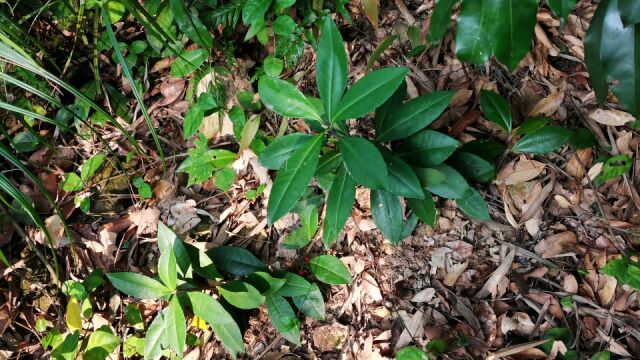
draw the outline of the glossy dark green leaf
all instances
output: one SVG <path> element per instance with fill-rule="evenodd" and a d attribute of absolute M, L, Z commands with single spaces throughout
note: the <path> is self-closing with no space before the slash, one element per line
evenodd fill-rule
<path fill-rule="evenodd" d="M 222 343 L 228 352 L 235 358 L 238 353 L 244 352 L 244 345 L 242 333 L 235 320 L 221 304 L 210 296 L 198 291 L 187 292 L 194 314 L 209 324 L 213 329 L 216 336 Z"/>
<path fill-rule="evenodd" d="M 640 116 L 640 80 L 637 75 L 640 71 L 640 62 L 638 58 L 640 43 L 637 39 L 640 37 L 640 24 L 625 26 L 621 19 L 622 13 L 619 7 L 619 0 L 603 0 L 599 5 L 593 17 L 588 31 L 584 41 L 585 47 L 585 61 L 589 70 L 590 82 L 595 91 L 599 102 L 603 104 L 607 97 L 609 84 L 611 84 L 611 89 L 623 106 L 636 116 Z"/>
<path fill-rule="evenodd" d="M 431 194 L 428 191 L 424 190 L 424 199 L 417 199 L 407 198 L 405 199 L 408 205 L 415 215 L 422 221 L 426 224 L 432 227 L 435 227 L 437 216 L 437 212 L 434 201 Z"/>
<path fill-rule="evenodd" d="M 232 305 L 241 309 L 252 309 L 260 307 L 264 303 L 265 299 L 263 295 L 253 286 L 244 282 L 235 280 L 237 281 L 231 281 L 217 287 L 220 295 Z"/>
<path fill-rule="evenodd" d="M 307 187 L 315 171 L 317 165 L 322 144 L 324 137 L 323 133 L 314 137 L 291 154 L 284 167 L 279 171 L 273 184 L 267 208 L 267 216 L 269 225 L 271 225 L 291 210 L 302 195 Z"/>
<path fill-rule="evenodd" d="M 323 228 L 323 242 L 326 248 L 329 248 L 334 241 L 336 241 L 339 234 L 351 213 L 353 205 L 355 201 L 355 190 L 356 184 L 347 171 L 345 166 L 341 166 L 335 178 L 327 197 L 324 223 Z"/>
<path fill-rule="evenodd" d="M 186 51 L 182 52 L 180 57 L 176 58 L 176 59 L 171 65 L 171 73 L 172 77 L 179 78 L 185 77 L 193 72 L 199 68 L 204 62 L 208 58 L 209 52 L 205 49 L 194 49 L 196 50 Z"/>
<path fill-rule="evenodd" d="M 302 146 L 313 137 L 311 135 L 303 133 L 294 133 L 287 135 L 280 138 L 268 145 L 260 155 L 259 160 L 262 165 L 269 169 L 276 170 L 280 169 L 289 158 L 293 152 Z"/>
<path fill-rule="evenodd" d="M 339 168 L 342 163 L 342 156 L 339 150 L 330 150 L 323 154 L 320 159 L 314 174 L 316 176 L 328 173 L 333 171 Z"/>
<path fill-rule="evenodd" d="M 636 0 L 618 0 L 619 2 L 618 6 L 620 11 L 620 15 L 623 23 L 627 26 L 640 23 L 640 3 Z"/>
<path fill-rule="evenodd" d="M 316 69 L 316 80 L 321 99 L 328 118 L 331 120 L 338 106 L 346 88 L 348 73 L 348 68 L 347 57 L 342 38 L 335 23 L 330 16 L 326 16 L 322 26 L 322 31 L 318 47 Z"/>
<path fill-rule="evenodd" d="M 312 289 L 311 284 L 304 278 L 296 274 L 288 272 L 284 272 L 284 278 L 286 281 L 282 287 L 277 291 L 277 295 L 287 297 L 305 296 Z"/>
<path fill-rule="evenodd" d="M 460 210 L 470 217 L 480 220 L 487 221 L 491 220 L 488 210 L 487 204 L 482 196 L 475 188 L 469 187 L 461 198 L 457 199 L 456 202 Z"/>
<path fill-rule="evenodd" d="M 407 137 L 414 134 L 432 123 L 445 110 L 454 94 L 454 91 L 437 91 L 413 99 L 399 106 L 393 113 L 389 120 L 384 122 L 382 127 L 376 129 L 376 139 L 379 141 L 391 141 Z"/>
<path fill-rule="evenodd" d="M 421 198 L 423 197 L 423 193 L 419 179 L 412 168 L 403 160 L 385 149 L 382 149 L 381 153 L 386 163 L 389 175 L 389 193 L 406 197 Z"/>
<path fill-rule="evenodd" d="M 402 207 L 398 196 L 382 190 L 372 190 L 370 197 L 371 205 L 371 210 L 375 224 L 385 237 L 387 239 L 393 244 L 398 244 L 402 240 L 403 224 L 403 216 Z"/>
<path fill-rule="evenodd" d="M 503 144 L 490 139 L 479 139 L 477 140 L 473 140 L 464 144 L 460 147 L 459 151 L 464 152 L 472 153 L 482 157 L 486 160 L 492 162 L 496 159 L 502 154 L 503 154 L 506 148 Z"/>
<path fill-rule="evenodd" d="M 402 104 L 406 96 L 407 92 L 407 86 L 406 81 L 403 81 L 390 98 L 386 100 L 383 104 L 376 109 L 375 114 L 375 125 L 376 129 L 380 129 L 388 127 L 387 122 L 391 122 L 395 121 L 394 116 L 396 111 Z"/>
<path fill-rule="evenodd" d="M 246 281 L 253 286 L 263 295 L 268 296 L 277 292 L 284 286 L 287 281 L 286 279 L 274 277 L 268 273 L 264 272 L 255 272 L 247 277 Z"/>
<path fill-rule="evenodd" d="M 291 232 L 282 245 L 288 249 L 299 249 L 308 245 L 314 237 L 318 229 L 318 211 L 315 204 L 310 204 L 303 209 L 300 213 L 300 227 Z"/>
<path fill-rule="evenodd" d="M 496 172 L 495 165 L 481 157 L 472 153 L 462 152 L 456 152 L 450 159 L 448 163 L 461 173 L 465 178 L 482 183 L 487 182 L 495 178 Z"/>
<path fill-rule="evenodd" d="M 451 167 L 445 164 L 441 164 L 433 168 L 445 176 L 446 180 L 442 182 L 434 184 L 428 184 L 424 187 L 435 195 L 449 199 L 459 199 L 465 195 L 465 193 L 469 186 L 467 182 L 461 174 Z"/>
<path fill-rule="evenodd" d="M 529 133 L 534 132 L 542 128 L 550 123 L 551 119 L 543 117 L 538 117 L 536 118 L 528 119 L 517 128 L 514 135 L 524 135 Z"/>
<path fill-rule="evenodd" d="M 515 69 L 520 61 L 529 51 L 536 21 L 536 15 L 538 7 L 538 0 L 478 0 L 476 1 L 463 1 L 457 23 L 456 44 L 456 54 L 461 60 L 477 64 L 484 64 L 492 54 L 511 70 Z"/>
<path fill-rule="evenodd" d="M 548 4 L 550 8 L 557 17 L 561 19 L 561 22 L 565 22 L 568 16 L 573 9 L 577 1 L 578 0 L 548 0 Z"/>
<path fill-rule="evenodd" d="M 184 247 L 189 259 L 189 265 L 193 267 L 193 272 L 205 278 L 205 279 L 216 280 L 222 279 L 222 277 L 217 270 L 217 269 L 211 258 L 204 252 L 198 248 L 190 244 L 183 244 L 183 248 Z"/>
<path fill-rule="evenodd" d="M 542 154 L 550 152 L 567 143 L 573 134 L 571 131 L 559 126 L 546 126 L 542 128 L 526 135 L 516 143 L 512 149 L 513 152 L 521 153 Z"/>
<path fill-rule="evenodd" d="M 292 297 L 292 300 L 296 307 L 305 315 L 317 320 L 325 320 L 325 307 L 324 300 L 322 294 L 317 284 L 311 284 L 310 289 L 306 294 Z"/>
<path fill-rule="evenodd" d="M 318 280 L 324 283 L 333 285 L 342 284 L 349 284 L 351 281 L 351 276 L 348 269 L 341 260 L 334 256 L 330 255 L 321 255 L 310 260 L 309 263 L 311 270 Z"/>
<path fill-rule="evenodd" d="M 332 121 L 337 121 L 355 118 L 359 118 L 373 111 L 387 100 L 395 91 L 404 79 L 407 73 L 407 68 L 388 67 L 376 70 L 367 74 L 361 79 L 351 86 L 342 98 L 334 115 Z"/>
<path fill-rule="evenodd" d="M 172 290 L 163 285 L 158 281 L 141 274 L 129 272 L 120 272 L 118 273 L 110 273 L 106 275 L 114 287 L 127 295 L 140 299 L 156 299 L 170 294 Z"/>
<path fill-rule="evenodd" d="M 212 249 L 206 252 L 213 261 L 217 268 L 228 273 L 241 276 L 246 276 L 256 271 L 261 271 L 266 269 L 266 265 L 246 249 L 238 247 L 230 247 L 225 246 Z"/>
<path fill-rule="evenodd" d="M 177 24 L 181 31 L 188 36 L 190 40 L 207 49 L 213 48 L 213 41 L 211 35 L 206 27 L 198 17 L 197 14 L 188 9 L 186 3 L 182 0 L 170 0 L 170 4 Z"/>
<path fill-rule="evenodd" d="M 500 94 L 491 91 L 483 90 L 481 92 L 481 108 L 486 118 L 492 121 L 507 131 L 511 131 L 512 127 L 512 118 L 510 105 Z"/>
<path fill-rule="evenodd" d="M 400 146 L 395 153 L 401 158 L 409 163 L 417 166 L 426 167 L 438 165 L 445 161 L 455 150 L 459 143 L 458 141 L 442 133 L 431 130 L 424 130 L 408 138 L 406 142 Z"/>
<path fill-rule="evenodd" d="M 267 310 L 272 323 L 278 332 L 287 340 L 297 345 L 300 345 L 300 322 L 297 318 L 293 309 L 287 300 L 281 296 L 273 295 L 266 298 Z"/>
<path fill-rule="evenodd" d="M 418 177 L 422 186 L 424 187 L 432 185 L 438 184 L 446 180 L 446 175 L 442 172 L 436 169 L 432 168 L 414 168 L 414 171 Z"/>
<path fill-rule="evenodd" d="M 579 149 L 583 149 L 591 147 L 596 145 L 597 141 L 595 137 L 592 132 L 588 129 L 584 128 L 579 128 L 574 130 L 574 132 L 569 142 L 574 148 Z"/>
<path fill-rule="evenodd" d="M 456 4 L 457 0 L 438 0 L 435 9 L 432 14 L 430 19 L 429 30 L 426 41 L 429 43 L 440 41 L 444 37 L 449 27 L 451 20 L 451 13 L 454 5 Z"/>
<path fill-rule="evenodd" d="M 196 103 L 190 107 L 185 115 L 183 122 L 183 135 L 185 139 L 187 139 L 194 135 L 198 130 L 203 122 L 204 116 L 204 111 L 201 106 Z"/>
<path fill-rule="evenodd" d="M 357 183 L 365 186 L 371 189 L 388 189 L 389 185 L 389 177 L 387 167 L 381 154 L 374 144 L 363 138 L 350 136 L 341 139 L 339 143 L 339 147 L 345 166 L 353 180 Z"/>
<path fill-rule="evenodd" d="M 261 100 L 271 110 L 281 115 L 294 118 L 311 119 L 321 121 L 321 117 L 316 108 L 307 97 L 298 90 L 289 82 L 267 76 L 261 76 L 258 87 Z"/>
<path fill-rule="evenodd" d="M 186 336 L 186 322 L 184 313 L 177 297 L 173 296 L 167 309 L 164 319 L 166 327 L 166 335 L 170 348 L 181 357 L 185 348 Z"/>

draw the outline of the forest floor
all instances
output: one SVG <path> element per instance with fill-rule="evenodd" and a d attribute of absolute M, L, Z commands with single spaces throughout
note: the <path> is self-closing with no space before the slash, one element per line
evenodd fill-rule
<path fill-rule="evenodd" d="M 403 35 L 379 57 L 378 64 L 409 67 L 408 92 L 411 98 L 436 90 L 451 89 L 457 91 L 448 109 L 431 127 L 444 130 L 462 142 L 488 137 L 509 141 L 496 125 L 484 119 L 479 111 L 479 89 L 498 90 L 513 105 L 514 124 L 531 115 L 544 115 L 570 127 L 586 127 L 611 154 L 627 154 L 636 160 L 631 172 L 595 188 L 592 177 L 603 165 L 593 148 L 575 151 L 570 146 L 540 157 L 506 153 L 499 159 L 497 180 L 478 188 L 486 198 L 493 221 L 481 222 L 467 219 L 452 201 L 438 201 L 439 214 L 435 228 L 420 224 L 410 237 L 395 246 L 384 240 L 372 220 L 368 190 L 358 189 L 355 208 L 339 240 L 330 251 L 348 266 L 354 280 L 350 285 L 323 286 L 327 309 L 326 321 L 302 320 L 302 346 L 296 347 L 284 340 L 271 325 L 264 307 L 250 314 L 245 339 L 247 359 L 390 359 L 398 349 L 411 344 L 422 347 L 434 340 L 445 339 L 446 349 L 443 358 L 484 358 L 517 355 L 521 359 L 554 358 L 568 349 L 562 341 L 553 342 L 550 356 L 541 351 L 537 341 L 552 328 L 568 328 L 574 349 L 588 352 L 607 351 L 629 359 L 640 356 L 640 311 L 638 291 L 596 271 L 623 249 L 633 249 L 640 241 L 640 195 L 639 132 L 630 128 L 607 126 L 598 118 L 597 103 L 585 70 L 583 39 L 596 6 L 581 0 L 562 28 L 549 11 L 540 10 L 532 50 L 513 74 L 494 62 L 476 68 L 457 61 L 451 33 L 441 44 L 415 57 L 406 57 L 409 39 Z M 101 190 L 93 196 L 94 208 L 85 215 L 73 205 L 73 197 L 60 190 L 58 174 L 48 174 L 45 183 L 57 200 L 82 246 L 70 246 L 57 217 L 47 218 L 48 229 L 53 233 L 65 276 L 83 280 L 94 269 L 153 273 L 158 255 L 155 240 L 158 219 L 175 228 L 187 242 L 198 243 L 207 248 L 223 245 L 244 246 L 274 269 L 291 269 L 304 274 L 308 257 L 324 253 L 320 235 L 303 251 L 285 250 L 279 245 L 299 221 L 293 214 L 267 228 L 266 209 L 268 190 L 249 201 L 247 193 L 272 176 L 249 155 L 233 165 L 240 175 L 227 193 L 219 191 L 211 181 L 187 187 L 186 176 L 176 171 L 191 145 L 181 138 L 182 117 L 188 106 L 182 97 L 191 85 L 188 79 L 173 79 L 168 70 L 170 62 L 165 59 L 149 66 L 148 103 L 167 157 L 166 173 L 159 161 L 133 160 L 131 167 L 144 170 L 144 178 L 153 188 L 153 198 L 144 201 L 107 166 L 93 184 Z M 13 267 L 0 266 L 0 278 L 7 283 L 0 291 L 0 357 L 43 357 L 35 320 L 46 314 L 65 312 L 52 292 L 47 272 L 22 241 L 8 242 L 20 236 L 21 229 L 3 223 L 0 243 Z M 434 2 L 382 2 L 380 26 L 374 30 L 358 5 L 348 6 L 354 23 L 343 29 L 351 67 L 350 80 L 360 79 L 375 47 L 390 34 L 404 34 L 411 24 L 426 30 L 425 14 L 431 12 Z M 32 154 L 30 160 L 66 171 L 104 146 L 93 139 L 60 136 L 57 150 L 41 149 Z M 121 329 L 121 304 L 131 301 L 109 286 L 95 294 L 94 328 L 107 324 Z M 230 93 L 247 88 L 256 54 L 240 51 L 235 68 L 223 78 Z M 303 60 L 287 72 L 301 81 L 300 88 L 308 93 L 314 89 L 314 51 L 307 48 Z M 221 345 L 213 336 L 184 356 L 189 359 L 225 358 Z M 42 212 L 50 208 L 42 196 L 25 181 L 20 189 L 31 196 Z M 263 117 L 263 131 L 275 136 L 280 124 L 272 113 Z M 211 141 L 218 147 L 233 147 L 234 140 L 222 133 Z M 145 316 L 156 312 L 159 302 L 138 302 Z M 127 125 L 141 137 L 150 136 L 143 121 Z M 349 124 L 364 133 L 372 130 L 372 121 Z M 307 128 L 302 121 L 290 121 L 289 128 L 302 131 Z M 27 227 L 25 235 L 43 240 L 37 229 Z M 139 31 L 134 23 L 125 23 L 119 32 Z M 115 65 L 105 76 L 117 79 L 120 74 Z M 46 318 L 54 325 L 65 320 L 59 316 Z M 105 129 L 104 137 L 116 141 Z"/>

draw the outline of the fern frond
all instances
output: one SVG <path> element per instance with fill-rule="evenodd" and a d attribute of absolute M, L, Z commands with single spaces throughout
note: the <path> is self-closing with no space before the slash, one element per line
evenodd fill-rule
<path fill-rule="evenodd" d="M 220 6 L 216 9 L 211 12 L 212 21 L 215 26 L 235 27 L 240 19 L 245 0 L 232 0 L 225 4 Z"/>

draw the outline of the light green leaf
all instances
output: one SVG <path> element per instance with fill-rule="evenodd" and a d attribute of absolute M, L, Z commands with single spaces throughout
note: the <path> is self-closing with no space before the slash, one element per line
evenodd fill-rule
<path fill-rule="evenodd" d="M 172 248 L 169 248 L 161 254 L 158 263 L 158 274 L 165 286 L 171 290 L 175 290 L 177 281 L 177 269 L 176 258 Z"/>
<path fill-rule="evenodd" d="M 282 72 L 284 67 L 284 61 L 272 55 L 269 55 L 264 61 L 264 70 L 267 75 L 275 78 L 279 76 Z"/>
<path fill-rule="evenodd" d="M 232 305 L 241 309 L 252 309 L 260 307 L 265 302 L 265 298 L 256 288 L 251 285 L 241 281 L 231 281 L 223 285 L 217 287 L 218 290 L 221 296 L 225 299 Z"/>
<path fill-rule="evenodd" d="M 84 350 L 83 359 L 88 360 L 105 360 L 110 354 L 114 352 L 121 342 L 119 337 L 113 334 L 113 333 L 108 325 L 104 325 L 95 331 L 90 335 Z"/>
<path fill-rule="evenodd" d="M 371 210 L 375 224 L 382 233 L 392 244 L 397 245 L 402 240 L 403 224 L 403 213 L 399 198 L 398 196 L 382 190 L 372 190 L 370 198 L 371 204 Z"/>
<path fill-rule="evenodd" d="M 507 131 L 510 132 L 512 128 L 512 117 L 510 105 L 500 94 L 491 91 L 483 90 L 481 92 L 481 108 L 486 118 L 492 121 Z"/>
<path fill-rule="evenodd" d="M 206 27 L 199 18 L 196 13 L 191 11 L 183 0 L 169 0 L 172 9 L 175 17 L 176 22 L 181 31 L 188 36 L 190 40 L 207 49 L 213 48 L 213 41 L 211 35 Z"/>
<path fill-rule="evenodd" d="M 321 121 L 321 117 L 317 110 L 307 98 L 289 82 L 267 76 L 261 76 L 258 87 L 261 100 L 269 109 L 283 116 Z"/>
<path fill-rule="evenodd" d="M 275 34 L 280 35 L 289 35 L 293 33 L 297 26 L 294 20 L 290 16 L 286 15 L 281 15 L 276 18 L 272 24 L 272 29 Z"/>
<path fill-rule="evenodd" d="M 176 354 L 181 357 L 185 349 L 186 335 L 186 322 L 184 313 L 177 297 L 178 296 L 173 296 L 167 309 L 164 319 L 166 327 L 166 335 L 170 348 L 173 349 Z"/>
<path fill-rule="evenodd" d="M 389 177 L 387 167 L 381 154 L 374 144 L 363 138 L 351 136 L 340 139 L 339 148 L 346 168 L 354 181 L 371 189 L 389 189 Z"/>
<path fill-rule="evenodd" d="M 300 323 L 295 314 L 290 304 L 281 296 L 274 295 L 267 297 L 266 302 L 269 317 L 274 326 L 283 337 L 288 340 L 297 345 L 300 345 Z"/>
<path fill-rule="evenodd" d="M 395 91 L 402 82 L 407 73 L 407 68 L 399 68 L 389 67 L 376 70 L 367 74 L 353 85 L 344 95 L 338 106 L 332 119 L 332 122 L 361 117 L 373 111 L 387 100 Z"/>
<path fill-rule="evenodd" d="M 351 281 L 351 276 L 348 269 L 341 260 L 334 256 L 330 255 L 321 255 L 310 260 L 309 265 L 312 271 L 318 280 L 325 283 L 334 285 L 339 284 L 349 284 Z"/>
<path fill-rule="evenodd" d="M 291 156 L 291 154 L 302 146 L 313 137 L 308 134 L 296 132 L 282 137 L 267 146 L 260 155 L 259 158 L 260 163 L 267 168 L 273 170 L 279 170 Z"/>
<path fill-rule="evenodd" d="M 396 355 L 396 360 L 429 360 L 428 354 L 418 348 L 414 346 L 408 346 L 399 350 Z"/>
<path fill-rule="evenodd" d="M 156 299 L 170 294 L 172 290 L 163 285 L 158 281 L 141 274 L 129 272 L 120 272 L 118 273 L 110 273 L 106 275 L 114 287 L 127 295 L 140 299 Z"/>
<path fill-rule="evenodd" d="M 123 353 L 125 357 L 132 357 L 136 355 L 144 356 L 144 345 L 145 343 L 144 339 L 137 336 L 131 336 L 126 339 L 123 345 Z"/>
<path fill-rule="evenodd" d="M 60 188 L 65 191 L 69 192 L 78 191 L 83 189 L 84 184 L 80 177 L 74 173 L 64 173 L 63 176 L 63 180 L 60 184 Z"/>
<path fill-rule="evenodd" d="M 384 122 L 381 127 L 376 127 L 376 137 L 377 141 L 391 141 L 407 137 L 414 134 L 432 123 L 445 110 L 454 94 L 454 91 L 438 91 L 415 98 L 401 105 L 393 111 L 393 115 L 389 120 Z"/>
<path fill-rule="evenodd" d="M 486 221 L 490 221 L 491 219 L 486 203 L 482 196 L 475 188 L 469 187 L 462 197 L 456 200 L 456 202 L 461 211 L 462 211 L 467 215 L 473 218 L 480 220 Z"/>
<path fill-rule="evenodd" d="M 567 143 L 573 134 L 570 130 L 557 126 L 546 126 L 542 128 L 526 135 L 516 143 L 512 149 L 513 152 L 520 153 L 542 154 L 554 151 L 554 150 Z"/>
<path fill-rule="evenodd" d="M 326 16 L 322 26 L 322 31 L 318 48 L 316 68 L 316 80 L 318 88 L 327 117 L 331 120 L 340 103 L 342 97 L 346 88 L 348 73 L 348 68 L 347 57 L 342 38 L 335 24 L 330 16 Z"/>
<path fill-rule="evenodd" d="M 238 353 L 244 352 L 244 345 L 242 333 L 235 320 L 221 304 L 210 296 L 200 292 L 187 292 L 194 314 L 208 323 L 213 329 L 216 336 L 222 343 L 229 353 L 235 358 Z"/>
<path fill-rule="evenodd" d="M 444 175 L 446 180 L 442 182 L 436 183 L 426 184 L 425 188 L 435 195 L 450 199 L 459 199 L 464 196 L 469 186 L 466 180 L 456 170 L 445 164 L 441 164 L 433 168 Z"/>
<path fill-rule="evenodd" d="M 414 165 L 424 167 L 428 167 L 438 165 L 445 161 L 455 150 L 459 143 L 458 141 L 448 136 L 436 131 L 430 130 L 424 130 L 413 135 L 403 144 L 395 152 L 397 156 Z"/>
<path fill-rule="evenodd" d="M 323 242 L 326 248 L 329 248 L 334 241 L 336 241 L 339 234 L 351 213 L 353 205 L 355 201 L 355 189 L 356 185 L 354 181 L 348 173 L 344 165 L 338 171 L 336 178 L 330 188 L 326 203 L 325 218 L 323 228 Z"/>
<path fill-rule="evenodd" d="M 101 166 L 105 158 L 104 154 L 97 154 L 88 159 L 82 166 L 81 173 L 81 180 L 85 181 L 89 180 Z"/>
<path fill-rule="evenodd" d="M 302 195 L 307 187 L 312 177 L 317 165 L 322 144 L 324 138 L 324 134 L 319 134 L 307 142 L 301 147 L 292 153 L 291 157 L 286 162 L 284 168 L 279 171 L 274 182 L 267 207 L 267 212 L 268 224 L 271 225 L 291 210 Z"/>
<path fill-rule="evenodd" d="M 201 49 L 197 49 L 189 51 L 183 51 L 180 55 L 171 65 L 171 76 L 175 78 L 181 78 L 186 76 L 197 70 L 205 61 L 210 53 L 205 49 L 199 48 Z"/>
<path fill-rule="evenodd" d="M 166 330 L 167 326 L 165 324 L 164 315 L 167 311 L 163 311 L 158 313 L 147 329 L 144 342 L 144 359 L 155 359 L 159 357 L 161 353 L 163 343 L 168 343 L 168 340 Z"/>

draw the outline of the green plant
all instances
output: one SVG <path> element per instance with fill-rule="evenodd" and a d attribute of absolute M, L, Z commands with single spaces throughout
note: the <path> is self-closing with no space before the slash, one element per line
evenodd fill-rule
<path fill-rule="evenodd" d="M 324 302 L 319 287 L 301 276 L 288 272 L 270 272 L 265 264 L 243 248 L 229 247 L 214 248 L 205 253 L 192 245 L 184 243 L 166 226 L 159 222 L 158 231 L 158 245 L 160 252 L 158 263 L 158 280 L 138 273 L 124 272 L 107 274 L 108 279 L 115 288 L 134 298 L 165 300 L 169 305 L 158 313 L 147 329 L 144 340 L 132 340 L 134 349 L 143 349 L 141 354 L 147 359 L 152 359 L 162 354 L 169 356 L 173 353 L 181 356 L 186 349 L 188 308 L 194 316 L 196 325 L 202 320 L 213 328 L 215 334 L 233 357 L 244 350 L 242 333 L 234 315 L 243 310 L 252 310 L 265 304 L 274 327 L 288 340 L 296 344 L 300 343 L 300 322 L 291 305 L 290 301 L 304 314 L 316 319 L 324 319 Z M 332 256 L 325 255 L 311 259 L 308 266 L 319 281 L 329 284 L 345 284 L 351 281 L 349 271 L 341 261 Z M 139 319 L 139 314 L 125 310 L 129 324 L 140 327 L 140 320 L 130 321 L 130 318 Z M 202 292 L 203 287 L 208 293 Z"/>
<path fill-rule="evenodd" d="M 602 270 L 604 274 L 615 277 L 619 281 L 636 289 L 640 289 L 640 263 L 638 260 L 637 255 L 632 253 L 633 254 L 624 254 L 623 258 L 609 260 Z"/>

